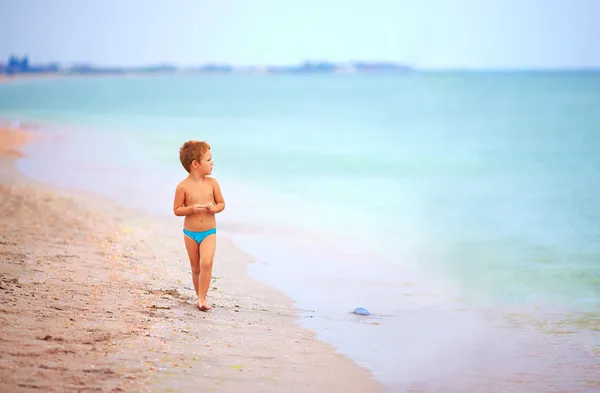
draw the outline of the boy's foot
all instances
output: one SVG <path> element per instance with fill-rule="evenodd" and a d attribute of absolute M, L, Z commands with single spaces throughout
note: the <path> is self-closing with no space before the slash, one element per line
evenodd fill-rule
<path fill-rule="evenodd" d="M 199 310 L 203 311 L 207 311 L 211 309 L 211 307 L 204 303 L 198 302 L 197 305 L 199 309 Z"/>

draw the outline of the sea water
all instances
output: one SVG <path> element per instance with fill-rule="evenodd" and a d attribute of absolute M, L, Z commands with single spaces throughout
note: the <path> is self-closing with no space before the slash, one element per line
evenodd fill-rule
<path fill-rule="evenodd" d="M 404 317 L 406 311 L 463 309 L 470 306 L 569 311 L 597 311 L 600 306 L 600 79 L 600 72 L 486 73 L 416 73 L 393 75 L 323 75 L 271 76 L 219 75 L 115 78 L 73 78 L 17 81 L 0 87 L 0 116 L 61 125 L 62 141 L 49 142 L 61 159 L 36 160 L 35 144 L 28 147 L 30 159 L 20 161 L 21 170 L 34 178 L 62 186 L 86 189 L 156 214 L 171 214 L 174 187 L 186 174 L 178 160 L 178 147 L 187 139 L 208 140 L 216 162 L 213 174 L 219 181 L 228 205 L 219 218 L 219 228 L 255 258 L 249 273 L 289 294 L 305 312 L 303 322 L 351 357 L 390 378 L 399 371 L 388 359 L 400 359 L 389 343 L 398 338 L 398 327 L 413 326 Z M 364 307 L 380 318 L 373 324 L 358 322 L 348 315 L 355 307 Z M 403 331 L 405 346 L 425 326 L 439 324 L 434 318 Z M 477 319 L 464 320 L 455 328 L 467 336 L 477 329 Z"/>

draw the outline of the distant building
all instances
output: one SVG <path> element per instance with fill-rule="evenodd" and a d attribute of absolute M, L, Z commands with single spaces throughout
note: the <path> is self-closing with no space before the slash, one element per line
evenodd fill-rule
<path fill-rule="evenodd" d="M 11 75 L 15 74 L 26 73 L 50 73 L 59 72 L 59 67 L 57 63 L 53 63 L 46 65 L 30 65 L 28 56 L 24 56 L 24 57 L 20 59 L 16 56 L 12 55 L 9 59 L 7 64 L 0 67 L 0 72 Z"/>
<path fill-rule="evenodd" d="M 9 59 L 7 67 L 5 72 L 8 74 L 13 74 L 17 73 L 26 72 L 28 68 L 28 58 L 24 56 L 23 60 L 21 60 L 17 57 L 13 55 L 9 57 Z"/>

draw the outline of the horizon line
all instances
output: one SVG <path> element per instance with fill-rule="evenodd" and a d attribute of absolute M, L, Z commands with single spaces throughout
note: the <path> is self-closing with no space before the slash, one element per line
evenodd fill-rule
<path fill-rule="evenodd" d="M 66 62 L 53 61 L 33 63 L 29 66 L 57 66 L 61 68 L 91 67 L 97 69 L 119 69 L 126 70 L 131 69 L 165 67 L 179 70 L 194 69 L 205 67 L 229 67 L 237 69 L 283 68 L 324 64 L 338 66 L 367 65 L 385 65 L 399 67 L 413 71 L 430 72 L 509 72 L 532 71 L 600 71 L 600 65 L 564 66 L 511 66 L 489 67 L 465 66 L 441 66 L 435 67 L 414 65 L 406 62 L 391 60 L 360 60 L 334 61 L 323 59 L 319 60 L 305 60 L 293 63 L 262 63 L 248 64 L 220 61 L 208 61 L 191 64 L 165 61 L 142 63 L 135 65 L 119 65 L 99 64 L 88 61 Z M 11 58 L 30 60 L 28 54 L 20 57 L 13 54 L 8 56 L 8 62 L 0 62 L 0 66 L 8 66 Z"/>

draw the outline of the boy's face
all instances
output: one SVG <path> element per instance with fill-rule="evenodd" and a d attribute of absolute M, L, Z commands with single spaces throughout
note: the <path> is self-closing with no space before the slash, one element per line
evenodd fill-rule
<path fill-rule="evenodd" d="M 200 161 L 196 160 L 193 162 L 195 163 L 194 168 L 198 168 L 197 169 L 201 174 L 205 175 L 209 175 L 212 173 L 213 163 L 212 158 L 212 154 L 209 150 L 202 158 Z"/>

